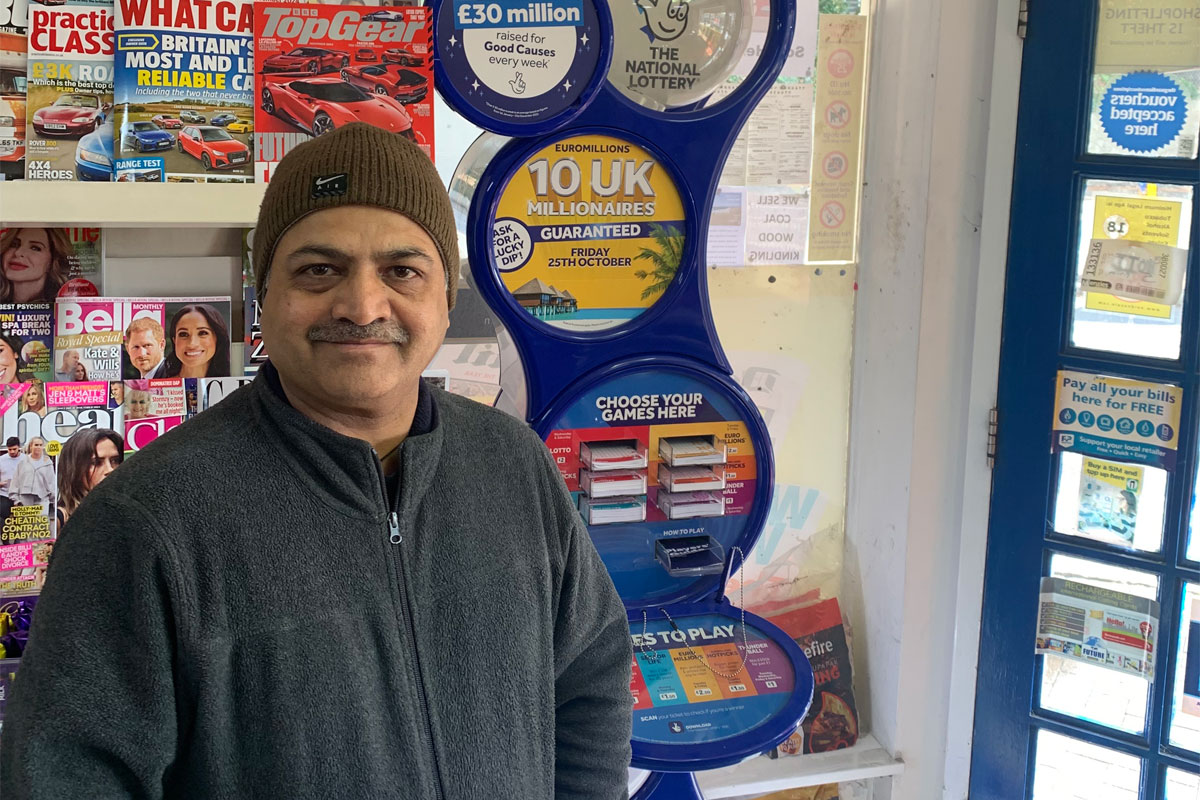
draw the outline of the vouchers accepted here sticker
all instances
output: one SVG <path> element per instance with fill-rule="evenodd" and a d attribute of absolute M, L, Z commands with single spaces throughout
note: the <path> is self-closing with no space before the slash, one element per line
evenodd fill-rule
<path fill-rule="evenodd" d="M 684 250 L 685 224 L 682 202 L 675 184 L 664 165 L 648 151 L 627 141 L 598 134 L 564 138 L 531 155 L 510 177 L 501 194 L 493 223 L 493 263 L 512 298 L 533 317 L 551 326 L 579 332 L 609 329 L 633 320 L 662 297 L 674 279 Z"/>
<path fill-rule="evenodd" d="M 448 101 L 458 100 L 486 117 L 509 126 L 541 125 L 570 111 L 592 84 L 600 59 L 602 38 L 595 6 L 591 0 L 542 0 L 534 3 L 523 0 L 447 0 L 440 5 L 434 34 L 451 91 Z"/>

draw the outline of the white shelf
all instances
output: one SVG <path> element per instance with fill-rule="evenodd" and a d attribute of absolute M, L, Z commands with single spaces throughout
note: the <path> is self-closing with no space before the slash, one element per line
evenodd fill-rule
<path fill-rule="evenodd" d="M 757 757 L 733 766 L 695 773 L 705 799 L 729 798 L 760 794 L 793 788 L 884 777 L 900 774 L 903 770 L 903 762 L 891 755 L 870 734 L 860 738 L 855 746 L 834 752 L 772 759 Z"/>
<path fill-rule="evenodd" d="M 0 181 L 0 223 L 8 225 L 26 224 L 68 227 L 77 226 L 124 227 L 251 227 L 256 219 L 265 184 L 172 184 L 29 181 Z"/>

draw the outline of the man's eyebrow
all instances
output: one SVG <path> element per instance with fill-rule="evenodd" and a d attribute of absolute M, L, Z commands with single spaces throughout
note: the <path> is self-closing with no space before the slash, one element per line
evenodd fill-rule
<path fill-rule="evenodd" d="M 350 255 L 339 249 L 334 247 L 316 244 L 306 244 L 289 253 L 287 257 L 288 260 L 294 260 L 306 256 L 314 256 L 332 261 L 339 261 L 343 262 L 350 259 Z"/>
<path fill-rule="evenodd" d="M 434 260 L 433 256 L 424 249 L 418 246 L 404 246 L 385 251 L 379 251 L 373 254 L 373 258 L 377 263 L 394 261 L 412 258 L 418 258 L 432 263 Z"/>
<path fill-rule="evenodd" d="M 287 259 L 294 260 L 308 256 L 313 256 L 330 261 L 343 263 L 353 260 L 351 254 L 332 246 L 316 244 L 306 244 L 288 254 Z M 435 259 L 429 252 L 418 246 L 404 246 L 382 251 L 376 251 L 372 256 L 373 260 L 378 263 L 387 262 L 412 258 L 417 258 L 432 263 Z"/>

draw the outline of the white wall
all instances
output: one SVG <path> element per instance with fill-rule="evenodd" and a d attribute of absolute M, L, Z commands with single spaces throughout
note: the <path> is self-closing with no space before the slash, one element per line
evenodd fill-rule
<path fill-rule="evenodd" d="M 846 565 L 862 579 L 863 595 L 849 613 L 857 634 L 856 666 L 867 672 L 871 729 L 880 741 L 905 761 L 905 771 L 890 787 L 881 783 L 876 796 L 908 799 L 965 798 L 973 699 L 989 475 L 985 458 L 987 411 L 994 398 L 1008 201 L 1019 55 L 1016 0 L 878 0 L 870 93 L 862 254 L 856 334 Z M 981 236 L 988 236 L 989 250 L 981 262 Z"/>

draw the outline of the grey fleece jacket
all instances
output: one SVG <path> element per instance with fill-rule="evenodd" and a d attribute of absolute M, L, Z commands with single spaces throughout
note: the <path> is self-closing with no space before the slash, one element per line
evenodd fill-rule
<path fill-rule="evenodd" d="M 535 434 L 517 420 L 453 395 L 423 387 L 414 431 L 403 444 L 396 516 L 388 512 L 379 462 L 368 443 L 339 435 L 294 411 L 267 373 L 215 407 L 159 439 L 109 476 L 72 515 L 59 540 L 12 696 L 0 744 L 0 795 L 6 800 L 33 798 L 436 798 L 474 800 L 625 797 L 630 750 L 630 639 L 623 608 L 548 453 Z"/>

